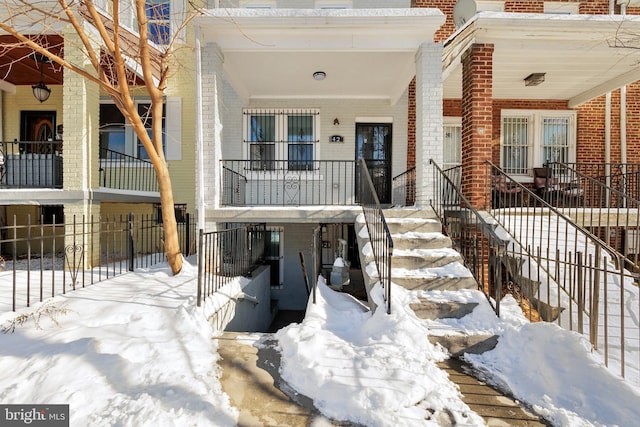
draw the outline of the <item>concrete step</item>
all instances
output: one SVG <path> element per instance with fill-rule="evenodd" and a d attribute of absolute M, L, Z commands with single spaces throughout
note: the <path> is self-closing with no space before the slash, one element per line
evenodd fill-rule
<path fill-rule="evenodd" d="M 478 287 L 477 283 L 473 277 L 439 277 L 392 277 L 392 282 L 408 290 L 449 290 L 447 291 L 468 289 L 474 290 Z"/>
<path fill-rule="evenodd" d="M 406 249 L 410 250 L 417 249 L 433 249 L 450 248 L 453 246 L 450 238 L 438 232 L 429 232 L 425 233 L 419 232 L 406 232 L 404 233 L 398 233 L 392 234 L 392 237 L 394 245 L 394 249 Z"/>
<path fill-rule="evenodd" d="M 436 219 L 437 221 L 437 216 L 431 207 L 425 208 L 396 208 L 384 209 L 383 211 L 386 219 L 393 218 L 408 218 L 431 219 Z"/>
<path fill-rule="evenodd" d="M 442 232 L 442 225 L 438 220 L 434 219 L 404 218 L 385 218 L 390 231 L 393 234 L 408 232 L 421 232 L 425 233 L 432 232 Z"/>
<path fill-rule="evenodd" d="M 392 268 L 418 269 L 427 268 L 440 267 L 455 262 L 462 262 L 462 257 L 458 252 L 451 248 L 438 248 L 436 249 L 419 249 L 411 250 L 395 249 L 393 253 L 392 264 Z"/>

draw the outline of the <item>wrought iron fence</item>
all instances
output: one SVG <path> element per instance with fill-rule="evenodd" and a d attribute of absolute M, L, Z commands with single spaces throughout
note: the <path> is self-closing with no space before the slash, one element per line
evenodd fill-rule
<path fill-rule="evenodd" d="M 99 183 L 100 187 L 122 190 L 152 192 L 159 192 L 157 179 L 155 171 L 151 162 L 101 147 L 100 152 Z"/>
<path fill-rule="evenodd" d="M 628 269 L 623 255 L 573 218 L 576 207 L 557 207 L 504 173 L 500 168 L 488 163 L 486 181 L 494 203 L 490 212 L 498 230 L 509 243 L 501 261 L 508 290 L 517 298 L 524 312 L 530 319 L 552 321 L 564 328 L 584 334 L 609 367 L 616 373 L 631 380 L 634 384 L 640 384 L 640 329 L 637 323 L 640 313 L 640 293 L 638 289 L 639 273 Z M 583 193 L 587 197 L 588 190 Z"/>
<path fill-rule="evenodd" d="M 149 266 L 166 260 L 163 244 L 163 228 L 152 215 L 128 215 L 108 217 L 73 217 L 69 222 L 45 224 L 44 217 L 34 218 L 27 216 L 25 222 L 21 222 L 14 216 L 10 225 L 0 227 L 0 308 L 0 312 L 31 306 L 35 302 L 108 279 L 136 268 Z M 188 256 L 194 249 L 191 242 L 195 242 L 195 229 L 188 214 L 186 220 L 177 225 L 183 255 Z"/>
<path fill-rule="evenodd" d="M 546 187 L 541 188 L 544 198 L 555 206 L 564 207 L 562 211 L 576 222 L 590 231 L 625 256 L 627 268 L 640 272 L 640 203 L 638 181 L 640 165 L 626 164 L 574 164 L 548 163 L 544 169 L 550 178 Z"/>
<path fill-rule="evenodd" d="M 380 204 L 377 193 L 367 167 L 366 161 L 360 158 L 359 170 L 361 174 L 359 181 L 361 186 L 360 191 L 360 202 L 362 206 L 371 244 L 380 283 L 384 291 L 386 307 L 385 308 L 388 315 L 391 311 L 391 273 L 393 249 L 393 241 Z"/>
<path fill-rule="evenodd" d="M 63 188 L 63 168 L 62 141 L 15 141 L 0 143 L 0 188 Z"/>
<path fill-rule="evenodd" d="M 198 274 L 197 305 L 200 306 L 209 297 L 228 283 L 242 276 L 248 276 L 260 265 L 264 262 L 266 238 L 266 228 L 264 224 L 243 225 L 235 228 L 209 232 L 199 231 L 198 244 Z"/>
<path fill-rule="evenodd" d="M 259 206 L 264 205 L 277 206 L 342 205 L 355 205 L 355 161 L 337 160 L 305 160 L 303 164 L 290 160 L 221 160 L 221 173 L 222 187 L 221 204 L 228 206 Z"/>

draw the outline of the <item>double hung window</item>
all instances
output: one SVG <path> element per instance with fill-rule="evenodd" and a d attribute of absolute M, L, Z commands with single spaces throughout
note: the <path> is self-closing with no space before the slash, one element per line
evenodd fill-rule
<path fill-rule="evenodd" d="M 521 110 L 502 110 L 501 141 L 501 166 L 507 174 L 522 175 L 530 175 L 534 167 L 539 167 L 546 163 L 553 162 L 571 162 L 575 160 L 575 138 L 576 116 L 574 111 L 535 110 L 531 111 Z"/>
<path fill-rule="evenodd" d="M 99 116 L 99 140 L 102 158 L 111 158 L 110 153 L 117 153 L 141 159 L 149 159 L 149 155 L 134 131 L 131 125 L 112 101 L 105 101 L 100 103 Z M 162 129 L 162 141 L 163 151 L 167 160 L 180 160 L 181 156 L 181 98 L 167 98 L 163 106 Z M 136 100 L 136 107 L 149 136 L 151 136 L 152 128 L 152 120 L 149 100 Z"/>
<path fill-rule="evenodd" d="M 244 140 L 250 170 L 272 170 L 309 171 L 314 169 L 314 161 L 317 157 L 317 147 L 319 139 L 319 110 L 244 110 L 244 122 L 245 133 Z"/>

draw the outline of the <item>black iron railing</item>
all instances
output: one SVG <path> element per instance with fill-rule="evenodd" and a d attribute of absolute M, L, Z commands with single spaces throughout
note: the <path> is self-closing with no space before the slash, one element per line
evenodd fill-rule
<path fill-rule="evenodd" d="M 640 165 L 606 164 L 572 164 L 550 163 L 540 170 L 549 176 L 546 187 L 541 188 L 539 192 L 548 202 L 557 207 L 563 207 L 562 212 L 571 217 L 576 223 L 588 229 L 595 235 L 625 256 L 627 268 L 640 272 L 640 200 L 638 196 L 638 176 Z"/>
<path fill-rule="evenodd" d="M 380 204 L 377 193 L 367 167 L 365 160 L 360 159 L 359 170 L 361 175 L 359 181 L 361 186 L 360 191 L 360 202 L 362 206 L 371 244 L 379 280 L 384 291 L 387 314 L 391 312 L 391 273 L 393 249 L 393 241 Z"/>
<path fill-rule="evenodd" d="M 221 160 L 222 195 L 221 204 L 227 206 L 258 206 L 262 205 L 279 206 L 340 205 L 355 205 L 355 162 L 339 160 L 306 160 L 302 162 L 287 160 Z"/>
<path fill-rule="evenodd" d="M 155 171 L 151 162 L 101 147 L 100 152 L 99 187 L 121 190 L 151 192 L 159 192 L 158 185 Z"/>
<path fill-rule="evenodd" d="M 452 241 L 455 248 L 462 256 L 465 263 L 473 275 L 479 286 L 498 315 L 500 311 L 500 298 L 506 285 L 503 272 L 504 268 L 500 260 L 505 258 L 507 252 L 508 242 L 495 232 L 494 224 L 473 207 L 461 192 L 459 183 L 454 181 L 459 174 L 451 173 L 451 169 L 443 170 L 431 159 L 434 172 L 434 196 L 431 202 L 432 207 L 443 225 L 445 231 Z"/>
<path fill-rule="evenodd" d="M 41 302 L 47 298 L 108 279 L 139 267 L 146 267 L 166 260 L 163 242 L 163 228 L 152 215 L 128 215 L 95 218 L 75 217 L 66 222 L 53 220 L 51 224 L 46 224 L 44 217 L 10 218 L 10 224 L 0 228 L 0 312 L 31 306 L 35 302 Z M 177 225 L 183 255 L 188 256 L 194 249 L 190 243 L 195 241 L 195 228 L 188 215 L 185 220 Z"/>
<path fill-rule="evenodd" d="M 244 225 L 236 228 L 210 232 L 199 231 L 198 248 L 198 274 L 197 305 L 199 306 L 209 297 L 220 290 L 223 286 L 239 277 L 248 276 L 260 265 L 264 264 L 266 229 L 264 224 Z"/>
<path fill-rule="evenodd" d="M 395 206 L 412 206 L 415 204 L 416 192 L 416 168 L 414 167 L 394 177 L 392 181 L 392 204 Z"/>
<path fill-rule="evenodd" d="M 500 168 L 487 163 L 487 188 L 491 188 L 494 204 L 490 212 L 499 232 L 510 240 L 504 265 L 508 267 L 510 291 L 518 300 L 526 315 L 533 320 L 553 321 L 562 327 L 585 335 L 609 367 L 617 374 L 625 376 L 632 371 L 634 377 L 640 369 L 640 329 L 637 322 L 640 306 L 637 271 L 629 270 L 624 256 L 594 233 L 595 229 L 583 227 L 573 214 L 585 210 L 572 203 L 570 207 L 554 206 L 543 198 L 507 175 Z M 583 197 L 588 197 L 589 189 L 584 187 L 585 181 L 579 179 Z M 632 378 L 633 383 L 640 384 L 640 378 Z M 551 197 L 550 202 L 557 203 L 558 199 Z M 570 179 L 563 182 L 574 184 L 574 180 Z"/>
<path fill-rule="evenodd" d="M 63 188 L 63 168 L 62 141 L 14 141 L 12 142 L 2 142 L 0 146 L 0 188 Z"/>

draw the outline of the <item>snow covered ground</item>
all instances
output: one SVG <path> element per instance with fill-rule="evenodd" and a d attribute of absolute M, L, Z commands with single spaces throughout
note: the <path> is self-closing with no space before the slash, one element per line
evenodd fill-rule
<path fill-rule="evenodd" d="M 282 350 L 282 375 L 296 390 L 311 397 L 324 414 L 335 419 L 348 419 L 370 426 L 438 426 L 437 414 L 446 410 L 462 425 L 482 425 L 483 421 L 462 402 L 455 387 L 435 364 L 448 356 L 442 348 L 428 343 L 427 336 L 455 328 L 474 333 L 493 333 L 500 336 L 497 348 L 482 355 L 467 357 L 472 364 L 559 426 L 629 426 L 640 420 L 640 391 L 608 371 L 583 337 L 552 324 L 529 324 L 509 296 L 502 301 L 502 318 L 496 318 L 479 291 L 443 292 L 409 292 L 394 286 L 393 314 L 369 313 L 357 300 L 331 290 L 320 282 L 317 305 L 309 305 L 304 323 L 290 325 L 276 334 Z M 0 314 L 0 326 L 9 327 L 18 315 L 24 321 L 11 333 L 0 334 L 0 404 L 70 404 L 71 426 L 235 426 L 238 413 L 220 387 L 214 329 L 205 321 L 206 308 L 195 308 L 196 268 L 186 263 L 182 273 L 172 277 L 166 265 L 140 269 L 19 311 Z M 480 303 L 473 313 L 460 320 L 420 321 L 406 307 L 418 297 Z"/>

